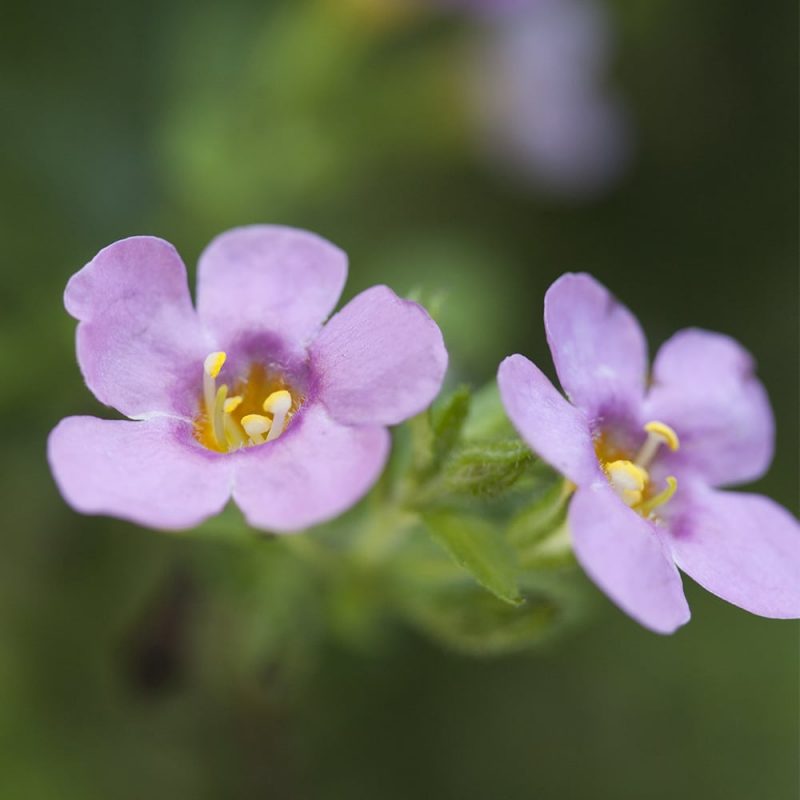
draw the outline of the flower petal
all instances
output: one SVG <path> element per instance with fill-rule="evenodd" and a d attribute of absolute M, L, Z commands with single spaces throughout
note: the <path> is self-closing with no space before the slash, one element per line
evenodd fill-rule
<path fill-rule="evenodd" d="M 590 486 L 579 489 L 571 503 L 568 517 L 576 556 L 588 575 L 619 607 L 642 625 L 658 633 L 671 633 L 690 619 L 690 612 L 682 589 L 681 578 L 653 525 L 624 504 L 604 480 Z"/>
<path fill-rule="evenodd" d="M 599 468 L 588 423 L 583 413 L 569 403 L 555 388 L 546 376 L 530 361 L 518 353 L 507 358 L 500 365 L 497 378 L 502 401 L 509 418 L 521 436 L 538 455 L 577 485 L 587 484 L 599 476 Z"/>
<path fill-rule="evenodd" d="M 395 425 L 425 409 L 439 392 L 446 371 L 448 358 L 440 329 L 425 310 L 416 303 L 401 299 L 385 286 L 375 286 L 358 295 L 330 320 L 312 346 L 311 353 L 313 368 L 319 382 L 320 397 L 334 419 L 344 424 Z"/>
<path fill-rule="evenodd" d="M 648 419 L 658 419 L 672 426 L 680 437 L 681 449 L 668 460 L 700 474 L 712 485 L 735 484 L 754 480 L 764 474 L 772 459 L 774 444 L 774 419 L 766 391 L 754 374 L 754 361 L 748 352 L 729 336 L 697 329 L 686 329 L 675 334 L 659 350 L 653 366 L 653 384 L 644 405 Z"/>
<path fill-rule="evenodd" d="M 276 441 L 237 452 L 234 498 L 250 524 L 257 528 L 280 533 L 294 532 L 335 517 L 356 503 L 371 487 L 381 474 L 390 449 L 389 431 L 379 427 L 348 427 L 336 423 L 319 403 L 305 407 L 296 415 L 286 432 Z"/>
<path fill-rule="evenodd" d="M 754 614 L 775 618 L 800 618 L 800 526 L 792 514 L 769 498 L 760 495 L 720 491 L 694 485 L 685 509 L 672 523 L 668 541 L 678 566 L 692 578 L 712 593 Z"/>
<path fill-rule="evenodd" d="M 647 364 L 647 347 L 644 335 L 635 317 L 590 275 L 582 274 L 565 274 L 554 282 L 546 294 L 544 315 L 547 338 L 561 385 L 572 402 L 587 412 L 592 420 L 613 413 L 636 417 L 643 394 Z"/>
<path fill-rule="evenodd" d="M 242 334 L 276 333 L 286 340 L 302 344 L 307 343 L 337 304 L 347 277 L 347 257 L 342 250 L 319 236 L 302 230 L 281 226 L 256 225 L 230 230 L 215 238 L 201 255 L 198 266 L 197 307 L 204 324 L 223 342 L 233 341 Z"/>
<path fill-rule="evenodd" d="M 100 401 L 131 417 L 143 417 L 156 413 L 170 413 L 185 416 L 193 415 L 202 378 L 202 360 L 210 349 L 191 303 L 184 264 L 172 245 L 158 238 L 142 236 L 121 240 L 100 251 L 94 259 L 70 279 L 65 292 L 65 305 L 69 313 L 80 321 L 76 334 L 78 360 L 87 385 Z"/>
<path fill-rule="evenodd" d="M 190 425 L 177 420 L 161 417 L 139 422 L 101 419 L 84 416 L 64 418 L 51 433 L 48 442 L 48 459 L 56 482 L 65 500 L 76 510 L 85 514 L 102 514 L 121 518 L 153 528 L 171 530 L 190 528 L 220 511 L 229 499 L 231 490 L 230 461 L 203 449 L 193 440 Z"/>

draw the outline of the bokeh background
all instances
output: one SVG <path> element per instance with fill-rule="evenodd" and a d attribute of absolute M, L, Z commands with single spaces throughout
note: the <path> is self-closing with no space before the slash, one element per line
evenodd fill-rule
<path fill-rule="evenodd" d="M 680 326 L 696 325 L 729 333 L 750 347 L 772 398 L 779 426 L 773 470 L 756 487 L 797 511 L 797 283 L 797 4 L 788 0 L 652 0 L 646 3 L 541 0 L 514 21 L 503 17 L 502 4 L 408 0 L 183 0 L 112 2 L 4 3 L 0 28 L 2 312 L 0 319 L 3 521 L 0 566 L 0 797 L 27 800 L 114 798 L 498 798 L 794 798 L 798 787 L 798 625 L 750 617 L 685 581 L 695 619 L 666 639 L 642 630 L 597 595 L 591 621 L 558 642 L 530 652 L 486 660 L 457 654 L 391 619 L 379 647 L 354 636 L 346 601 L 330 603 L 291 565 L 246 545 L 157 534 L 116 520 L 80 518 L 62 503 L 43 458 L 47 433 L 63 414 L 102 412 L 83 386 L 73 355 L 74 324 L 60 302 L 66 279 L 104 245 L 136 232 L 160 235 L 176 244 L 190 267 L 213 234 L 242 223 L 279 222 L 312 229 L 340 244 L 352 257 L 348 296 L 375 282 L 441 296 L 440 318 L 451 350 L 454 382 L 484 383 L 503 356 L 518 350 L 549 366 L 541 322 L 543 291 L 564 270 L 589 270 L 637 312 L 654 347 Z"/>

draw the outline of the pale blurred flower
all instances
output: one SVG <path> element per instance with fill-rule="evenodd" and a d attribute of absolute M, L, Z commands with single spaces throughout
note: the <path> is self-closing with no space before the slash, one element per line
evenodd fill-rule
<path fill-rule="evenodd" d="M 606 7 L 595 0 L 496 0 L 492 2 L 473 1 L 466 4 L 478 14 L 487 31 L 474 63 L 474 96 L 485 145 L 499 165 L 553 193 L 568 195 L 592 194 L 608 187 L 618 178 L 628 161 L 631 147 L 629 120 L 624 105 L 608 83 L 613 51 L 613 35 Z"/>

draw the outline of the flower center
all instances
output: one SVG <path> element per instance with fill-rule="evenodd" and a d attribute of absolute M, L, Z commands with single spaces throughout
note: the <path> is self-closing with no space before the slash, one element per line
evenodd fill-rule
<path fill-rule="evenodd" d="M 671 451 L 679 450 L 679 439 L 674 430 L 663 422 L 651 421 L 644 426 L 647 437 L 633 460 L 626 458 L 624 453 L 610 445 L 602 435 L 596 440 L 595 449 L 600 463 L 610 483 L 626 504 L 645 517 L 650 517 L 655 509 L 666 503 L 673 495 L 677 489 L 677 479 L 673 476 L 668 476 L 665 480 L 666 486 L 659 491 L 652 480 L 648 470 L 652 462 L 662 445 L 666 445 Z"/>
<path fill-rule="evenodd" d="M 244 447 L 261 445 L 276 439 L 281 435 L 302 403 L 304 398 L 288 384 L 280 373 L 272 372 L 259 363 L 252 364 L 245 379 L 237 379 L 231 392 L 227 384 L 217 385 L 216 381 L 227 359 L 226 353 L 220 351 L 209 354 L 204 361 L 202 395 L 199 413 L 195 420 L 195 438 L 207 449 L 218 452 L 229 452 Z"/>

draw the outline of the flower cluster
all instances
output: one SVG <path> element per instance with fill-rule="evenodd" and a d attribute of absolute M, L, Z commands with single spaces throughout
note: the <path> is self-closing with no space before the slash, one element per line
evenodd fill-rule
<path fill-rule="evenodd" d="M 196 309 L 191 302 L 184 265 L 172 245 L 153 237 L 133 237 L 108 246 L 68 282 L 64 304 L 77 321 L 77 357 L 86 382 L 97 398 L 130 419 L 110 421 L 84 416 L 64 418 L 50 435 L 47 456 L 64 499 L 81 513 L 113 515 L 160 529 L 190 529 L 234 500 L 252 527 L 280 533 L 294 532 L 336 517 L 363 497 L 382 473 L 391 445 L 387 429 L 427 409 L 442 386 L 448 358 L 439 328 L 423 308 L 378 285 L 359 294 L 329 319 L 347 279 L 347 260 L 341 249 L 310 233 L 285 227 L 253 226 L 225 232 L 208 246 L 199 261 Z M 660 348 L 648 377 L 646 340 L 635 317 L 590 276 L 568 274 L 555 281 L 545 298 L 545 329 L 565 398 L 535 365 L 519 354 L 501 363 L 497 380 L 506 414 L 530 448 L 566 478 L 572 495 L 567 519 L 574 553 L 586 572 L 613 601 L 644 626 L 661 633 L 672 632 L 690 619 L 678 567 L 716 595 L 761 616 L 800 617 L 800 535 L 795 517 L 766 497 L 721 491 L 720 487 L 751 481 L 763 474 L 773 457 L 773 411 L 748 353 L 727 336 L 694 329 L 679 331 Z M 472 526 L 490 556 L 500 559 L 502 580 L 495 581 L 478 544 L 460 522 L 446 537 L 499 596 L 518 602 L 511 561 L 489 531 Z M 462 396 L 438 424 L 443 441 L 436 465 L 453 445 L 465 415 Z M 470 461 L 469 475 L 484 474 Z"/>

